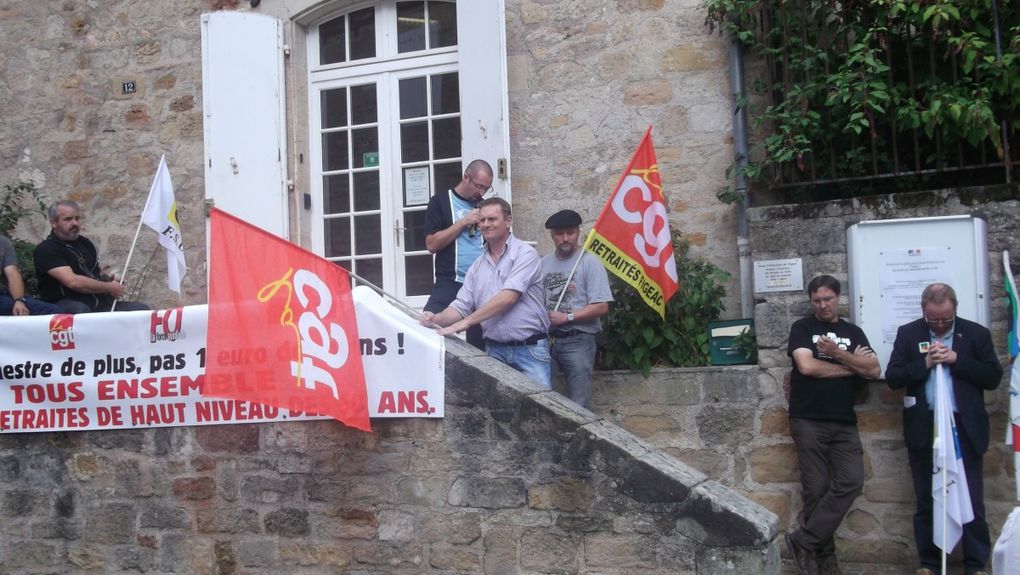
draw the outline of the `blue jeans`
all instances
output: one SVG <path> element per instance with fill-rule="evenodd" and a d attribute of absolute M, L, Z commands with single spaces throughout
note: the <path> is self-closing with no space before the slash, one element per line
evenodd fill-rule
<path fill-rule="evenodd" d="M 487 354 L 522 372 L 535 382 L 547 389 L 551 389 L 550 354 L 548 344 L 548 339 L 543 339 L 531 346 L 519 345 L 504 345 L 490 340 L 486 342 L 486 350 Z"/>
<path fill-rule="evenodd" d="M 25 296 L 24 301 L 29 310 L 31 315 L 35 316 L 40 315 L 49 315 L 61 313 L 61 308 L 56 305 L 33 298 Z M 13 311 L 14 299 L 8 294 L 0 295 L 0 316 L 8 316 L 13 315 Z"/>
<path fill-rule="evenodd" d="M 586 408 L 590 408 L 591 384 L 591 379 L 596 352 L 596 334 L 579 333 L 568 337 L 552 339 L 551 356 L 553 372 L 562 372 L 566 380 L 568 397 L 576 403 Z"/>

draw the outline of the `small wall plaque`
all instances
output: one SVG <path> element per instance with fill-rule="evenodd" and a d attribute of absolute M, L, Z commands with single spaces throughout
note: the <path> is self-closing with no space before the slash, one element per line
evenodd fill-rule
<path fill-rule="evenodd" d="M 803 281 L 802 262 L 801 258 L 790 258 L 792 259 L 754 261 L 754 289 L 756 293 L 789 291 L 799 291 L 803 289 Z"/>
<path fill-rule="evenodd" d="M 136 85 L 134 81 L 127 81 L 122 83 L 122 94 L 130 94 L 136 92 Z"/>

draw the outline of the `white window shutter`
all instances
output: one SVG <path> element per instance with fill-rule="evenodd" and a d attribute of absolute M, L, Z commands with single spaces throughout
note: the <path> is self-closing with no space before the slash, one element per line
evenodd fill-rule
<path fill-rule="evenodd" d="M 285 117 L 282 26 L 280 20 L 262 14 L 225 11 L 202 14 L 203 105 L 205 160 L 205 198 L 221 209 L 281 237 L 288 238 L 288 209 L 286 181 L 286 130 Z"/>
<path fill-rule="evenodd" d="M 506 159 L 509 173 L 509 148 L 505 21 L 504 0 L 470 0 L 457 2 L 457 21 L 459 56 L 459 81 L 461 102 L 462 154 L 465 162 L 478 158 L 486 160 L 498 171 L 497 161 Z M 497 175 L 492 184 L 499 195 L 509 201 L 510 197 L 509 179 L 500 181 Z"/>

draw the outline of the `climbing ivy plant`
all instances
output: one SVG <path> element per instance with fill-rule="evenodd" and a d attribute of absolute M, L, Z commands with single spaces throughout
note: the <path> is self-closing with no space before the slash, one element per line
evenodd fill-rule
<path fill-rule="evenodd" d="M 748 108 L 761 135 L 759 146 L 746 165 L 733 164 L 754 182 L 765 183 L 809 177 L 815 180 L 936 171 L 962 158 L 971 165 L 1004 160 L 1003 123 L 1015 162 L 1020 152 L 1020 0 L 997 0 L 999 43 L 997 50 L 994 0 L 811 0 L 785 1 L 739 0 L 702 0 L 709 26 L 739 38 L 751 57 L 751 69 L 771 70 L 771 81 L 752 81 L 751 97 L 737 104 L 768 100 L 761 109 Z M 734 199 L 728 192 L 720 197 Z"/>

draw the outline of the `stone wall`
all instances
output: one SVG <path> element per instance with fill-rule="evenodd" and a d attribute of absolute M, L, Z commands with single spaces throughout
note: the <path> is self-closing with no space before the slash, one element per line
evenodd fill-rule
<path fill-rule="evenodd" d="M 602 575 L 779 573 L 778 524 L 775 515 L 618 427 L 551 392 L 540 390 L 516 371 L 453 340 L 448 347 L 446 419 L 373 420 L 374 433 L 358 432 L 329 421 L 95 432 L 0 435 L 0 562 L 4 574 L 125 573 L 270 574 L 287 573 L 418 574 L 598 573 Z"/>
<path fill-rule="evenodd" d="M 184 282 L 184 299 L 188 304 L 206 301 L 204 264 L 203 163 L 200 14 L 224 3 L 219 1 L 176 0 L 155 2 L 6 2 L 0 5 L 0 103 L 5 115 L 0 125 L 0 186 L 33 180 L 46 202 L 69 197 L 83 205 L 86 234 L 97 242 L 104 260 L 123 267 L 160 155 L 166 154 L 171 170 L 184 238 L 189 238 L 191 271 Z M 176 305 L 177 297 L 167 290 L 162 255 L 158 253 L 139 293 L 157 305 Z M 138 279 L 158 244 L 154 234 L 142 234 L 128 277 Z M 37 242 L 50 232 L 45 216 L 26 219 L 16 235 Z M 122 84 L 135 82 L 135 93 L 123 94 Z"/>
<path fill-rule="evenodd" d="M 542 225 L 549 214 L 566 207 L 577 210 L 588 227 L 594 221 L 627 164 L 645 129 L 650 125 L 673 229 L 681 231 L 692 244 L 692 255 L 704 258 L 731 273 L 736 287 L 737 259 L 734 208 L 716 200 L 715 193 L 730 184 L 724 173 L 733 160 L 732 131 L 732 98 L 729 85 L 725 37 L 708 30 L 700 0 L 506 0 L 510 122 L 515 229 L 527 239 L 539 239 L 543 254 L 553 248 Z M 739 294 L 735 286 L 726 298 L 727 317 L 739 317 Z"/>
<path fill-rule="evenodd" d="M 183 303 L 203 303 L 206 295 L 200 14 L 217 10 L 251 10 L 282 18 L 291 55 L 286 61 L 290 175 L 295 184 L 293 207 L 307 237 L 309 213 L 298 200 L 308 191 L 307 92 L 304 27 L 290 19 L 313 6 L 345 7 L 357 4 L 349 0 L 265 0 L 254 8 L 242 0 L 109 0 L 94 5 L 83 1 L 0 3 L 0 98 L 5 120 L 0 125 L 0 185 L 32 179 L 48 201 L 70 196 L 82 204 L 86 213 L 86 234 L 96 240 L 108 261 L 124 262 L 160 154 L 168 155 L 191 272 L 184 281 Z M 733 273 L 737 266 L 732 207 L 718 202 L 714 192 L 727 184 L 724 171 L 732 159 L 729 91 L 724 38 L 707 30 L 698 0 L 505 0 L 511 169 L 516 228 L 521 237 L 538 241 L 541 252 L 552 251 L 542 224 L 551 212 L 570 206 L 593 222 L 646 128 L 652 125 L 662 178 L 670 204 L 672 225 L 688 237 L 696 254 Z M 140 290 L 141 298 L 162 307 L 178 303 L 176 296 L 165 289 L 158 253 Z M 151 234 L 143 234 L 128 277 L 138 278 L 157 244 Z M 41 215 L 20 228 L 17 236 L 38 242 L 49 230 Z M 734 294 L 727 299 L 728 314 L 738 314 L 739 301 Z M 135 93 L 122 94 L 122 83 L 135 82 Z M 237 93 L 237 105 L 244 105 L 245 94 Z M 291 231 L 298 240 L 297 219 Z"/>
<path fill-rule="evenodd" d="M 775 512 L 782 530 L 798 526 L 801 503 L 797 460 L 789 434 L 787 404 L 782 384 L 791 364 L 785 349 L 791 322 L 812 312 L 805 293 L 758 294 L 755 317 L 759 347 L 759 366 L 657 371 L 647 381 L 626 372 L 600 373 L 592 395 L 594 411 Z M 1014 187 L 902 194 L 836 202 L 751 209 L 751 237 L 754 260 L 802 257 L 806 283 L 813 276 L 827 272 L 845 282 L 847 278 L 845 226 L 863 220 L 969 214 L 981 214 L 987 219 L 993 337 L 1005 361 L 1006 314 L 1001 263 L 1002 250 L 1010 250 L 1013 270 L 1020 269 L 1020 194 Z M 839 554 L 848 573 L 912 573 L 916 565 L 912 525 L 914 497 L 901 430 L 902 391 L 891 391 L 882 380 L 859 387 L 856 407 L 865 455 L 866 482 L 864 490 L 836 535 Z M 991 447 L 985 458 L 985 497 L 988 521 L 994 540 L 1015 503 L 1012 457 L 1004 444 L 1008 410 L 1008 375 L 998 390 L 986 394 L 986 405 L 991 415 Z M 842 315 L 847 316 L 845 294 Z"/>
<path fill-rule="evenodd" d="M 787 406 L 781 378 L 788 370 L 788 359 L 782 368 L 764 369 L 754 366 L 653 370 L 649 379 L 637 382 L 630 372 L 600 372 L 593 391 L 593 411 L 777 514 L 781 531 L 798 526 L 801 509 L 799 472 L 788 424 Z M 857 409 L 861 436 L 865 451 L 866 488 L 835 536 L 840 560 L 846 573 L 914 573 L 912 523 L 913 493 L 900 431 L 899 401 L 882 382 L 873 382 L 863 390 Z M 1004 473 L 1003 449 L 997 448 L 990 455 L 994 464 L 987 469 L 986 488 L 990 523 L 996 535 L 1011 507 L 1012 482 Z M 1003 433 L 1001 416 L 993 430 L 993 438 Z"/>

